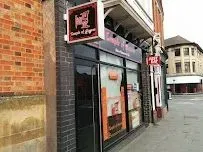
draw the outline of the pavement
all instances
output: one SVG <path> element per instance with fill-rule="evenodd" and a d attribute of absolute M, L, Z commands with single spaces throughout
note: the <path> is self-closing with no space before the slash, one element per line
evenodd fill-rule
<path fill-rule="evenodd" d="M 134 139 L 117 151 L 118 152 L 203 152 L 203 95 L 181 95 L 177 96 L 173 96 L 173 100 L 169 100 L 169 111 L 167 114 L 167 116 L 155 125 L 152 125 L 145 130 L 140 136 Z"/>

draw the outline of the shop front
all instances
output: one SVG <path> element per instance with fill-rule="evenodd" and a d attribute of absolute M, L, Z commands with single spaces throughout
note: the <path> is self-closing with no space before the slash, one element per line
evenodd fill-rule
<path fill-rule="evenodd" d="M 75 45 L 74 47 L 75 67 L 74 65 L 75 73 L 75 89 L 76 111 L 76 127 L 77 151 L 89 152 L 94 151 L 104 151 L 113 145 L 113 144 L 141 126 L 143 121 L 142 114 L 141 86 L 140 71 L 140 67 L 142 60 L 142 50 L 136 46 L 109 30 L 105 28 L 105 40 L 83 45 Z"/>
<path fill-rule="evenodd" d="M 57 148 L 62 151 L 66 149 L 79 152 L 98 152 L 107 151 L 119 142 L 131 134 L 138 131 L 150 122 L 144 120 L 150 120 L 151 115 L 150 102 L 147 95 L 150 94 L 143 90 L 150 90 L 147 87 L 148 81 L 144 86 L 141 80 L 144 74 L 147 80 L 147 68 L 143 70 L 143 62 L 146 58 L 142 58 L 143 54 L 141 47 L 142 43 L 148 40 L 150 46 L 150 41 L 153 34 L 153 23 L 151 19 L 136 1 L 131 2 L 122 0 L 118 1 L 94 1 L 87 3 L 87 1 L 77 1 L 69 3 L 71 7 L 66 10 L 66 14 L 63 14 L 65 22 L 57 21 L 56 36 L 57 40 L 57 69 L 56 73 L 57 79 L 57 131 Z M 57 11 L 58 15 L 62 16 L 61 11 Z M 64 37 L 67 44 L 62 42 Z M 147 100 L 142 100 L 144 98 Z"/>
<path fill-rule="evenodd" d="M 179 76 L 167 77 L 167 84 L 170 85 L 170 88 L 174 94 L 179 94 L 196 93 L 201 93 L 202 91 L 202 77 L 200 76 L 191 75 L 189 76 L 183 75 L 185 76 Z"/>

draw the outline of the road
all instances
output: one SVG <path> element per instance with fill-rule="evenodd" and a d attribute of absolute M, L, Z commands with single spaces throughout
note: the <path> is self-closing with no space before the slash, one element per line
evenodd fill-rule
<path fill-rule="evenodd" d="M 145 132 L 128 144 L 122 148 L 119 152 L 203 152 L 203 95 L 183 95 L 179 96 L 174 96 L 173 100 L 169 100 L 169 106 L 170 110 L 166 117 L 162 120 L 156 125 L 150 126 Z"/>

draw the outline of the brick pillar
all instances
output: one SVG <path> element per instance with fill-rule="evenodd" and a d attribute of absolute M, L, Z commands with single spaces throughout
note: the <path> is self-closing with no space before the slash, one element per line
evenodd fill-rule
<path fill-rule="evenodd" d="M 58 0 L 56 1 L 55 2 L 55 18 L 56 46 L 56 81 L 57 87 L 56 85 L 57 90 L 56 95 L 57 93 L 57 152 L 72 152 L 76 151 L 76 147 L 75 118 L 75 102 L 74 83 L 73 54 L 72 50 L 67 44 L 64 40 L 64 36 L 66 33 L 66 24 L 64 20 L 63 21 L 63 16 L 66 12 L 65 0 Z"/>
<path fill-rule="evenodd" d="M 143 53 L 143 62 L 141 66 L 142 76 L 142 83 L 143 99 L 143 110 L 144 122 L 147 124 L 151 122 L 152 122 L 152 111 L 151 94 L 151 87 L 150 82 L 151 84 L 150 80 L 149 67 L 146 63 L 146 55 L 147 54 Z"/>
<path fill-rule="evenodd" d="M 56 134 L 57 130 L 56 117 L 56 55 L 55 34 L 55 23 L 54 17 L 55 19 L 55 14 L 54 1 L 42 1 L 43 11 L 43 43 L 45 66 L 44 74 L 45 78 L 45 82 L 46 100 L 46 139 L 47 147 L 46 151 L 49 152 L 56 152 L 57 150 L 57 138 Z"/>

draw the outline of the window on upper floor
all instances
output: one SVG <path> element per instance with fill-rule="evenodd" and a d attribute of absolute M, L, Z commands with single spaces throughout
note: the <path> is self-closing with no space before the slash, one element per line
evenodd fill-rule
<path fill-rule="evenodd" d="M 180 56 L 180 49 L 175 49 L 175 56 Z"/>
<path fill-rule="evenodd" d="M 190 73 L 190 62 L 185 62 L 185 73 Z"/>
<path fill-rule="evenodd" d="M 195 62 L 192 62 L 193 72 L 196 72 L 195 66 Z"/>
<path fill-rule="evenodd" d="M 191 48 L 191 53 L 193 57 L 195 54 L 195 49 L 193 48 Z"/>
<path fill-rule="evenodd" d="M 168 75 L 169 71 L 168 64 L 166 64 L 166 72 Z"/>
<path fill-rule="evenodd" d="M 176 64 L 175 62 L 176 68 L 176 73 L 182 73 L 181 64 L 181 62 L 177 62 Z"/>
<path fill-rule="evenodd" d="M 184 56 L 189 56 L 189 48 L 184 48 Z"/>

